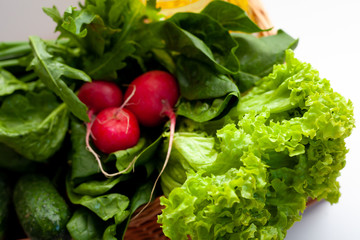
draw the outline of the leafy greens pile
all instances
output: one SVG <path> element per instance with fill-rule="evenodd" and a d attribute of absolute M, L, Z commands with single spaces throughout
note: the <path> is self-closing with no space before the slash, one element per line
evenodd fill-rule
<path fill-rule="evenodd" d="M 180 12 L 166 19 L 152 6 L 145 6 L 138 0 L 87 0 L 79 8 L 69 7 L 62 16 L 56 7 L 43 9 L 57 24 L 56 30 L 60 33 L 58 40 L 45 40 L 33 35 L 25 42 L 0 42 L 0 147 L 1 151 L 0 166 L 16 176 L 29 171 L 46 172 L 69 200 L 74 211 L 67 227 L 72 239 L 122 239 L 132 215 L 138 207 L 148 201 L 152 185 L 164 158 L 168 139 L 167 128 L 147 129 L 137 145 L 129 149 L 102 156 L 105 169 L 122 171 L 136 158 L 134 169 L 118 177 L 107 179 L 100 174 L 95 159 L 87 150 L 85 144 L 85 122 L 89 121 L 86 106 L 77 98 L 76 93 L 82 83 L 98 79 L 113 81 L 123 86 L 142 73 L 154 69 L 163 69 L 175 75 L 180 85 L 181 97 L 176 107 L 178 125 L 170 161 L 161 179 L 161 186 L 156 192 L 165 208 L 159 218 L 164 234 L 173 239 L 244 239 L 283 239 L 294 222 L 300 220 L 308 198 L 325 199 L 332 203 L 337 202 L 340 195 L 337 178 L 345 163 L 346 149 L 344 139 L 349 136 L 354 125 L 352 103 L 331 89 L 329 81 L 321 78 L 311 66 L 296 59 L 292 50 L 299 42 L 280 29 L 276 35 L 258 38 L 251 33 L 263 32 L 240 7 L 221 1 L 212 1 L 199 13 Z"/>

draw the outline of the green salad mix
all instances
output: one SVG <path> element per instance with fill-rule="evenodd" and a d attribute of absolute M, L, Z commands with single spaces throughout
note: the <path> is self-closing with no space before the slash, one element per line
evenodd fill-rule
<path fill-rule="evenodd" d="M 149 200 L 154 183 L 164 162 L 170 137 L 168 124 L 153 128 L 144 128 L 137 144 L 133 147 L 108 154 L 99 153 L 104 168 L 109 171 L 125 171 L 121 175 L 110 178 L 103 176 L 93 155 L 89 152 L 85 143 L 86 123 L 90 121 L 86 105 L 79 100 L 77 93 L 82 84 L 100 79 L 113 82 L 124 88 L 136 77 L 145 72 L 157 69 L 169 72 L 176 77 L 180 90 L 180 97 L 175 107 L 177 122 L 170 158 L 153 197 L 161 196 L 162 214 L 157 217 L 165 235 L 171 239 L 284 239 L 289 228 L 300 219 L 309 198 L 337 203 L 340 196 L 338 178 L 345 165 L 346 150 L 345 141 L 354 127 L 352 102 L 332 90 L 329 80 L 325 79 L 309 64 L 296 59 L 294 50 L 299 42 L 281 29 L 273 36 L 257 37 L 258 33 L 269 30 L 259 28 L 240 7 L 223 1 L 212 1 L 199 13 L 179 12 L 168 18 L 164 17 L 151 0 L 146 5 L 136 0 L 86 0 L 77 7 L 69 6 L 62 15 L 56 7 L 42 9 L 57 24 L 58 40 L 46 40 L 34 35 L 24 42 L 0 42 L 0 173 L 10 179 L 12 189 L 19 177 L 31 173 L 47 175 L 69 206 L 71 215 L 66 226 L 69 237 L 73 239 L 123 239 L 128 225 L 135 211 Z M 8 219 L 13 223 L 18 222 L 11 217 L 4 218 L 0 208 L 0 225 Z M 0 229 L 0 239 L 10 232 Z"/>

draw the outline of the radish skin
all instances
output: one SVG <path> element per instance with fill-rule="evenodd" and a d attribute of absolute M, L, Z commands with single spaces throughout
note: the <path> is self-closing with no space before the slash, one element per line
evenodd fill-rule
<path fill-rule="evenodd" d="M 87 148 L 95 158 L 98 164 L 100 171 L 107 177 L 113 177 L 128 171 L 136 160 L 136 157 L 125 170 L 111 174 L 106 172 L 103 168 L 99 155 L 92 148 L 90 142 L 90 138 L 92 135 L 94 144 L 104 153 L 109 153 L 124 149 L 135 145 L 139 139 L 140 133 L 139 126 L 135 117 L 132 113 L 127 110 L 123 109 L 123 105 L 127 103 L 123 101 L 123 95 L 121 90 L 115 83 L 97 80 L 92 82 L 83 84 L 79 90 L 78 97 L 88 108 L 88 115 L 90 122 L 86 123 L 86 135 L 85 139 Z M 131 134 L 131 138 L 126 137 L 127 134 Z M 114 136 L 115 141 L 112 140 Z"/>
<path fill-rule="evenodd" d="M 136 145 L 139 139 L 140 135 L 140 130 L 137 119 L 134 114 L 125 108 L 106 108 L 99 113 L 93 123 L 91 127 L 91 132 L 93 139 L 94 144 L 98 149 L 104 153 L 109 154 L 117 151 L 126 149 L 132 147 Z"/>
<path fill-rule="evenodd" d="M 154 127 L 163 124 L 168 118 L 170 121 L 170 131 L 168 148 L 165 160 L 162 168 L 154 183 L 149 200 L 146 205 L 142 208 L 134 218 L 140 215 L 147 207 L 150 203 L 158 181 L 165 169 L 170 157 L 175 130 L 176 120 L 176 116 L 173 109 L 178 100 L 180 94 L 179 91 L 179 87 L 175 78 L 170 74 L 164 71 L 154 70 L 155 71 L 150 71 L 141 75 L 131 82 L 130 85 L 124 95 L 126 103 L 126 107 L 132 111 L 136 116 L 140 124 L 146 127 Z"/>
<path fill-rule="evenodd" d="M 95 114 L 102 110 L 106 108 L 113 107 L 118 107 L 122 104 L 123 100 L 123 95 L 121 90 L 115 83 L 104 81 L 96 80 L 82 85 L 79 90 L 78 97 L 88 108 L 90 112 L 91 110 Z"/>
<path fill-rule="evenodd" d="M 125 102 L 136 88 L 135 92 L 126 105 L 127 108 L 135 114 L 140 124 L 147 127 L 156 127 L 166 122 L 166 116 L 164 116 L 164 101 L 168 102 L 169 106 L 173 108 L 177 102 L 179 97 L 179 88 L 175 78 L 170 74 L 166 72 L 158 70 L 152 70 L 141 75 L 131 82 L 124 95 Z"/>

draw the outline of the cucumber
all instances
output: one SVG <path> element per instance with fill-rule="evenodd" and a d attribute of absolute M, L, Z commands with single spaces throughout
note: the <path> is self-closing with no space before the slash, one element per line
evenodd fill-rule
<path fill-rule="evenodd" d="M 13 196 L 13 200 L 17 216 L 23 229 L 30 239 L 35 240 L 53 240 L 68 239 L 70 238 L 66 228 L 66 225 L 70 218 L 71 214 L 69 207 L 65 201 L 47 177 L 39 174 L 28 174 L 22 176 L 15 185 Z"/>
<path fill-rule="evenodd" d="M 11 192 L 9 184 L 8 185 L 8 180 L 5 175 L 1 170 L 0 173 L 0 240 L 5 239 L 5 232 L 7 228 L 8 217 L 9 213 L 9 209 L 11 198 Z"/>

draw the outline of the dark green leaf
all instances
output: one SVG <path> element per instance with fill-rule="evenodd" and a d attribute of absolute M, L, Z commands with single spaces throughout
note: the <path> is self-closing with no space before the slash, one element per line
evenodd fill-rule
<path fill-rule="evenodd" d="M 121 69 L 126 66 L 125 59 L 135 52 L 135 48 L 131 42 L 122 42 L 122 41 L 117 44 L 109 51 L 100 57 L 95 57 L 85 60 L 85 69 L 91 77 L 95 79 L 106 78 L 110 77 L 115 79 L 117 75 L 116 71 Z"/>
<path fill-rule="evenodd" d="M 142 138 L 140 138 L 137 144 L 133 147 L 123 150 L 117 151 L 109 155 L 109 158 L 105 161 L 111 161 L 116 160 L 116 167 L 118 171 L 122 171 L 126 169 L 128 169 L 124 174 L 131 172 L 134 168 L 129 166 L 134 166 L 135 162 L 135 159 L 143 149 L 144 148 L 146 143 L 146 139 Z"/>
<path fill-rule="evenodd" d="M 68 196 L 70 200 L 73 204 L 79 204 L 86 207 L 92 211 L 99 216 L 102 220 L 106 221 L 112 218 L 116 215 L 121 213 L 121 212 L 126 210 L 129 205 L 129 198 L 121 194 L 116 193 L 112 193 L 103 195 L 97 197 L 93 197 L 88 195 L 84 195 L 76 194 L 73 190 L 70 180 L 67 177 L 66 183 L 66 187 Z"/>
<path fill-rule="evenodd" d="M 59 149 L 63 141 L 68 128 L 69 114 L 65 104 L 59 104 L 55 96 L 50 91 L 43 91 L 39 93 L 28 92 L 25 96 L 18 94 L 13 94 L 5 99 L 0 109 L 0 142 L 4 143 L 22 155 L 31 160 L 40 161 L 45 161 Z"/>
<path fill-rule="evenodd" d="M 107 192 L 120 182 L 125 180 L 129 178 L 128 175 L 121 175 L 121 176 L 108 179 L 100 181 L 96 180 L 92 180 L 82 183 L 73 189 L 73 192 L 78 194 L 85 195 L 94 196 L 98 196 L 106 193 Z"/>
<path fill-rule="evenodd" d="M 28 90 L 28 85 L 25 83 L 17 79 L 13 74 L 8 71 L 7 71 L 4 69 L 0 68 L 0 96 L 5 96 L 13 93 L 17 90 Z"/>
<path fill-rule="evenodd" d="M 261 32 L 262 30 L 250 19 L 245 11 L 238 6 L 224 1 L 211 1 L 200 13 L 205 14 L 213 18 L 217 21 L 225 28 L 229 30 L 245 32 L 250 33 Z"/>
<path fill-rule="evenodd" d="M 239 72 L 233 75 L 232 74 L 232 79 L 239 89 L 241 93 L 245 93 L 248 90 L 255 85 L 255 83 L 261 79 L 261 77 L 251 74 L 240 71 Z"/>
<path fill-rule="evenodd" d="M 241 71 L 261 77 L 265 76 L 271 72 L 274 64 L 282 64 L 285 59 L 285 51 L 290 48 L 293 49 L 297 46 L 298 40 L 294 39 L 283 31 L 280 29 L 276 35 L 266 37 L 258 38 L 252 35 L 241 33 L 233 33 L 232 36 L 237 42 L 239 46 L 235 53 L 239 59 L 241 64 Z"/>
<path fill-rule="evenodd" d="M 26 172 L 34 170 L 36 166 L 34 161 L 29 160 L 15 152 L 14 150 L 8 147 L 4 144 L 0 142 L 0 153 L 1 151 L 0 160 L 0 168 L 3 168 L 11 171 L 18 172 Z"/>
<path fill-rule="evenodd" d="M 159 136 L 159 137 L 144 149 L 142 151 L 138 156 L 136 162 L 135 166 L 139 166 L 146 165 L 154 156 L 155 155 L 158 148 L 162 141 L 163 136 Z M 148 172 L 148 175 L 150 175 L 150 172 Z"/>
<path fill-rule="evenodd" d="M 236 73 L 239 69 L 239 63 L 234 53 L 234 52 L 237 47 L 237 43 L 232 38 L 226 29 L 225 29 L 214 20 L 208 16 L 191 13 L 178 13 L 167 21 L 158 23 L 153 26 L 158 35 L 165 43 L 165 47 L 168 49 L 184 55 L 189 58 L 204 62 L 218 71 L 222 73 Z"/>
<path fill-rule="evenodd" d="M 177 66 L 176 75 L 180 88 L 181 95 L 188 100 L 210 99 L 222 97 L 226 95 L 231 92 L 238 92 L 238 89 L 234 82 L 225 75 L 216 73 L 210 68 L 206 65 L 198 61 L 184 58 L 180 58 L 177 62 Z"/>
<path fill-rule="evenodd" d="M 103 231 L 104 233 L 106 227 L 106 223 L 99 218 L 96 214 L 85 208 L 81 207 L 75 211 L 73 215 L 67 224 L 67 228 L 73 240 L 86 240 L 90 239 L 95 240 L 102 240 Z"/>
<path fill-rule="evenodd" d="M 137 189 L 134 195 L 131 199 L 130 204 L 130 208 L 129 210 L 130 212 L 126 223 L 121 225 L 119 230 L 122 232 L 122 239 L 124 239 L 124 236 L 128 225 L 130 221 L 132 216 L 137 209 L 144 204 L 145 204 L 149 201 L 151 194 L 152 189 L 153 187 L 153 183 L 151 182 L 146 182 L 146 183 L 139 187 Z"/>
<path fill-rule="evenodd" d="M 31 66 L 40 78 L 44 83 L 50 89 L 64 101 L 67 105 L 70 111 L 76 116 L 83 121 L 89 121 L 87 113 L 87 107 L 83 104 L 72 90 L 68 87 L 64 81 L 66 77 L 74 80 L 91 81 L 90 77 L 83 72 L 77 69 L 71 67 L 63 63 L 56 60 L 52 55 L 48 53 L 45 42 L 38 37 L 32 36 L 30 40 L 34 55 L 34 59 L 31 63 Z"/>
<path fill-rule="evenodd" d="M 116 72 L 126 66 L 125 59 L 131 56 L 135 51 L 135 42 L 129 37 L 132 31 L 136 30 L 138 25 L 143 23 L 141 20 L 145 13 L 144 5 L 139 1 L 133 1 L 128 0 L 124 1 L 119 1 L 114 5 L 112 1 L 104 2 L 88 2 L 87 9 L 93 9 L 104 20 L 105 24 L 119 30 L 112 36 L 107 36 L 107 38 L 111 44 L 107 47 L 105 52 L 100 57 L 96 56 L 88 58 L 84 58 L 85 66 L 86 71 L 94 78 L 116 78 L 117 74 Z"/>
<path fill-rule="evenodd" d="M 86 134 L 86 128 L 84 123 L 80 122 L 75 119 L 71 120 L 71 135 L 72 151 L 70 155 L 71 169 L 71 180 L 76 184 L 83 181 L 85 179 L 100 172 L 97 162 L 95 158 L 87 149 L 85 140 Z"/>
<path fill-rule="evenodd" d="M 31 48 L 28 42 L 14 42 L 14 44 L 7 44 L 7 42 L 2 42 L 4 43 L 0 43 L 0 60 L 3 60 L 17 58 L 28 54 L 31 52 Z"/>

